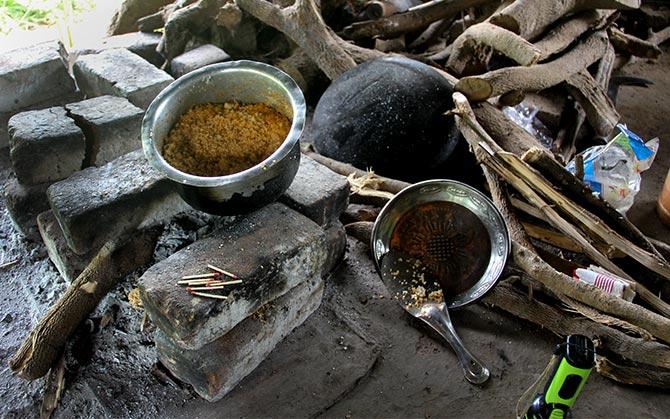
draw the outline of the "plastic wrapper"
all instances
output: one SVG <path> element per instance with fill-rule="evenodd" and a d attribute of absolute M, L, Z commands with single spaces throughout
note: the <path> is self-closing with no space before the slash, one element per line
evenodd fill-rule
<path fill-rule="evenodd" d="M 510 119 L 518 125 L 525 129 L 529 133 L 535 137 L 545 147 L 550 148 L 553 142 L 550 130 L 536 117 L 539 110 L 535 106 L 530 106 L 524 102 L 512 107 L 507 106 L 503 107 L 503 113 Z"/>
<path fill-rule="evenodd" d="M 583 152 L 584 170 L 584 181 L 593 191 L 597 195 L 601 197 L 619 211 L 624 214 L 633 204 L 635 196 L 640 191 L 641 179 L 640 173 L 648 169 L 652 164 L 658 149 L 659 139 L 655 138 L 645 143 L 641 138 L 621 124 L 617 126 L 620 131 L 607 145 L 590 147 Z M 567 166 L 568 170 L 574 174 L 576 170 L 574 158 Z"/>

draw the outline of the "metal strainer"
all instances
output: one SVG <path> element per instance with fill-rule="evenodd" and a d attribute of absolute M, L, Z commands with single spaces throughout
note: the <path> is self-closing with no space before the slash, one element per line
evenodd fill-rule
<path fill-rule="evenodd" d="M 489 372 L 463 345 L 451 323 L 448 308 L 461 307 L 480 298 L 495 285 L 504 267 L 510 248 L 509 234 L 501 214 L 489 199 L 474 188 L 459 182 L 448 180 L 429 180 L 412 185 L 399 193 L 383 208 L 373 228 L 371 245 L 377 269 L 389 291 L 410 314 L 422 320 L 443 336 L 454 349 L 463 368 L 466 379 L 472 383 L 481 384 L 489 378 Z"/>

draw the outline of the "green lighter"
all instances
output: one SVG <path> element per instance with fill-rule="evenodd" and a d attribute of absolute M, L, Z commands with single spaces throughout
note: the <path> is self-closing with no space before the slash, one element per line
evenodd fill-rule
<path fill-rule="evenodd" d="M 571 417 L 570 410 L 573 406 L 595 364 L 596 356 L 593 341 L 584 335 L 569 335 L 564 343 L 557 346 L 550 364 L 554 367 L 547 370 L 551 372 L 542 392 L 537 393 L 525 415 L 525 419 L 557 419 Z"/>

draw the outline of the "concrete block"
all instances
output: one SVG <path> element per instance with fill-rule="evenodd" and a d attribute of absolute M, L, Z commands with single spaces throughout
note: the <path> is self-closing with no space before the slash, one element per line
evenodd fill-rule
<path fill-rule="evenodd" d="M 62 231 L 52 211 L 49 210 L 42 213 L 37 216 L 37 224 L 39 229 L 39 233 L 46 247 L 48 255 L 50 259 L 58 271 L 68 284 L 71 282 L 85 269 L 98 251 L 94 250 L 83 255 L 79 255 L 73 252 L 68 246 Z"/>
<path fill-rule="evenodd" d="M 69 116 L 74 119 L 77 124 L 83 131 L 87 139 L 88 149 L 85 166 L 101 166 L 131 151 L 141 148 L 141 140 L 140 131 L 144 111 L 130 103 L 126 98 L 111 96 L 101 96 L 74 103 L 70 103 L 65 106 Z"/>
<path fill-rule="evenodd" d="M 83 132 L 67 114 L 63 107 L 54 107 L 42 110 L 22 112 L 11 117 L 8 123 L 8 130 L 10 138 L 10 155 L 15 174 L 20 183 L 30 185 L 52 182 L 66 178 L 71 174 L 81 169 L 84 161 L 86 146 Z"/>
<path fill-rule="evenodd" d="M 211 44 L 205 44 L 182 54 L 174 58 L 171 63 L 171 73 L 176 79 L 190 72 L 210 64 L 228 61 L 232 58 L 223 50 Z"/>
<path fill-rule="evenodd" d="M 93 54 L 109 49 L 124 48 L 146 60 L 155 66 L 160 67 L 165 61 L 161 54 L 157 52 L 157 48 L 162 36 L 158 33 L 134 32 L 107 37 L 100 40 L 96 39 L 89 42 L 80 43 L 74 48 L 68 49 L 61 44 L 61 54 L 65 62 L 70 63 L 70 68 L 79 56 Z"/>
<path fill-rule="evenodd" d="M 15 178 L 11 178 L 6 181 L 3 191 L 4 200 L 12 223 L 18 233 L 32 241 L 39 241 L 40 237 L 37 227 L 37 223 L 36 219 L 37 215 L 49 208 L 48 202 L 46 196 L 46 191 L 49 184 L 43 184 L 32 186 L 27 186 L 21 185 Z"/>
<path fill-rule="evenodd" d="M 346 252 L 347 242 L 347 236 L 343 225 L 338 221 L 334 221 L 325 231 L 326 237 L 330 247 L 327 260 L 324 269 L 324 273 L 328 273 L 335 269 L 342 260 Z"/>
<path fill-rule="evenodd" d="M 40 102 L 71 93 L 76 90 L 74 82 L 69 75 L 58 51 L 58 42 L 52 41 L 14 50 L 0 54 L 0 113 L 7 113 L 20 110 Z"/>
<path fill-rule="evenodd" d="M 91 167 L 78 172 L 66 179 L 55 183 L 48 188 L 47 194 L 50 205 L 62 229 L 69 247 L 77 254 L 83 254 L 97 248 L 110 239 L 118 237 L 128 231 L 160 223 L 186 209 L 186 205 L 174 191 L 170 182 L 161 174 L 149 165 L 141 150 L 135 150 L 101 167 Z"/>
<path fill-rule="evenodd" d="M 57 106 L 61 106 L 67 103 L 78 101 L 83 99 L 83 94 L 77 90 L 69 93 L 31 105 L 16 111 L 6 112 L 0 112 L 0 149 L 2 149 L 9 146 L 8 122 L 10 118 L 18 113 L 31 110 L 39 110 Z"/>
<path fill-rule="evenodd" d="M 355 322 L 348 324 L 328 308 L 324 297 L 320 307 L 300 326 L 283 339 L 260 365 L 218 403 L 191 403 L 188 408 L 188 414 L 192 417 L 205 417 L 212 411 L 224 412 L 227 417 L 257 418 L 271 416 L 279 418 L 294 418 L 298 409 L 300 417 L 316 417 L 321 415 L 340 400 L 347 400 L 357 386 L 364 377 L 369 377 L 380 356 L 380 346 L 366 334 L 361 333 L 362 326 Z M 162 411 L 167 417 L 172 412 Z"/>
<path fill-rule="evenodd" d="M 199 395 L 210 401 L 220 400 L 264 360 L 281 340 L 295 328 L 304 322 L 319 306 L 323 295 L 323 280 L 318 275 L 293 288 L 277 299 L 267 303 L 254 315 L 247 318 L 225 335 L 197 350 L 185 350 L 164 335 L 161 331 L 157 331 L 155 338 L 160 360 L 176 377 L 191 384 Z"/>
<path fill-rule="evenodd" d="M 174 80 L 171 76 L 140 57 L 125 49 L 118 48 L 103 51 L 98 54 L 81 56 L 75 62 L 73 70 L 77 83 L 82 91 L 89 97 L 108 95 L 120 96 L 125 97 L 136 106 L 146 109 L 156 95 Z"/>
<path fill-rule="evenodd" d="M 184 248 L 147 270 L 139 281 L 140 294 L 146 310 L 154 323 L 173 341 L 184 348 L 196 349 L 221 337 L 264 304 L 282 295 L 295 286 L 310 278 L 321 276 L 327 263 L 330 246 L 321 228 L 302 215 L 280 204 L 275 203 L 243 217 Z M 183 276 L 206 272 L 208 263 L 238 274 L 243 280 L 243 284 L 233 287 L 229 299 L 224 301 L 195 298 L 176 282 Z"/>
<path fill-rule="evenodd" d="M 345 177 L 334 172 L 323 165 L 302 154 L 299 169 L 292 184 L 279 201 L 304 214 L 318 224 L 323 226 L 337 220 L 339 216 L 347 207 L 350 190 L 348 182 Z"/>

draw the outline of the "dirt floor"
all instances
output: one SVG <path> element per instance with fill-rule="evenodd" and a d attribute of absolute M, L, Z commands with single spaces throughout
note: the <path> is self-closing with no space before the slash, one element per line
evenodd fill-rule
<path fill-rule="evenodd" d="M 388 294 L 369 259 L 366 246 L 350 238 L 346 259 L 328 281 L 325 297 L 320 309 L 278 346 L 267 359 L 228 396 L 215 404 L 203 401 L 157 366 L 151 330 L 139 331 L 143 313 L 129 306 L 126 295 L 134 286 L 138 274 L 131 275 L 111 293 L 79 331 L 67 353 L 66 389 L 54 417 L 181 417 L 198 418 L 231 417 L 465 417 L 469 418 L 512 417 L 517 399 L 543 369 L 559 337 L 479 303 L 457 311 L 451 315 L 467 347 L 489 367 L 493 376 L 482 389 L 465 383 L 453 352 L 407 315 Z M 22 242 L 13 232 L 4 205 L 0 201 L 0 262 L 20 258 L 18 265 L 0 271 L 0 417 L 37 417 L 42 396 L 43 380 L 29 384 L 11 375 L 6 363 L 28 331 L 66 286 L 46 257 L 44 247 Z M 642 190 L 629 216 L 649 235 L 670 242 L 670 229 L 659 224 L 652 210 L 670 162 L 670 132 L 665 126 L 670 103 L 670 53 L 655 65 L 640 62 L 626 68 L 625 74 L 648 78 L 655 83 L 649 89 L 621 88 L 619 106 L 627 124 L 645 138 L 661 137 L 660 153 L 651 170 L 644 174 Z M 663 392 L 620 385 L 593 373 L 577 403 L 573 416 L 585 418 L 636 417 L 665 418 L 670 410 L 670 397 Z M 167 241 L 188 242 L 187 234 L 176 225 L 171 227 Z M 8 157 L 4 153 L 0 159 L 0 180 L 7 178 Z M 111 316 L 111 323 L 101 326 L 101 318 Z"/>

